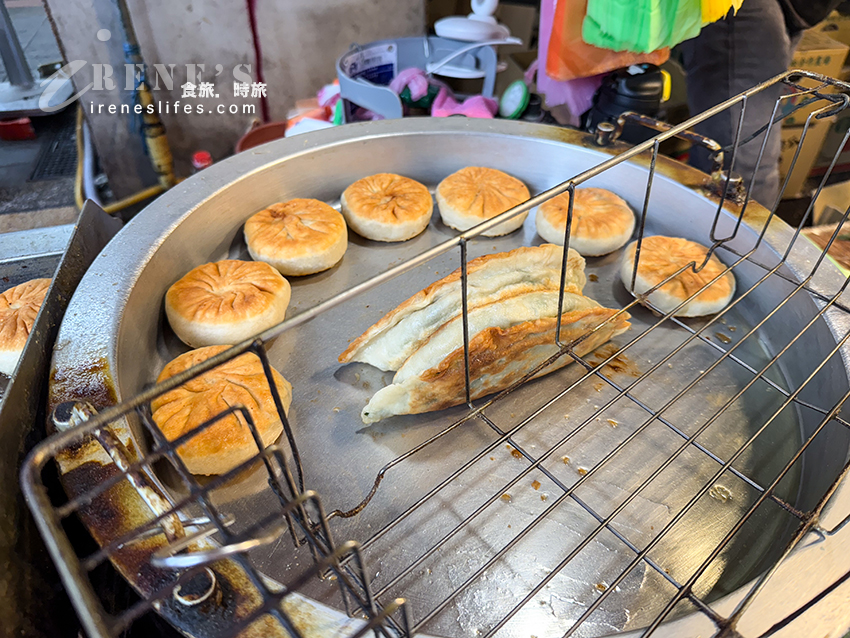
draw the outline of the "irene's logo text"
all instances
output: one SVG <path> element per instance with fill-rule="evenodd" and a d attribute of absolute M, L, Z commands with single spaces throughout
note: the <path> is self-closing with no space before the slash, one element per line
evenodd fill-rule
<path fill-rule="evenodd" d="M 45 87 L 39 100 L 39 106 L 45 113 L 61 110 L 90 91 L 114 91 L 120 86 L 126 91 L 135 91 L 143 79 L 152 91 L 173 91 L 176 84 L 182 91 L 182 98 L 218 98 L 214 83 L 203 79 L 208 70 L 205 64 L 188 64 L 180 66 L 173 64 L 153 64 L 151 72 L 147 73 L 143 65 L 127 63 L 116 69 L 111 64 L 91 63 L 92 81 L 66 100 L 58 104 L 52 104 L 51 99 L 67 79 L 71 78 L 85 68 L 88 62 L 74 59 L 41 83 Z M 218 64 L 208 71 L 216 78 L 229 75 L 232 79 L 233 97 L 266 97 L 266 84 L 253 81 L 250 64 L 237 64 L 227 73 L 222 65 Z M 179 102 L 174 102 L 172 107 L 167 102 L 164 111 L 160 106 L 135 104 L 109 105 L 91 105 L 91 113 L 128 113 L 179 112 Z M 198 104 L 183 104 L 184 113 L 198 112 L 237 113 L 240 106 L 218 104 L 214 109 Z M 255 107 L 251 104 L 242 107 L 251 107 L 251 113 Z M 179 83 L 184 77 L 186 82 Z"/>

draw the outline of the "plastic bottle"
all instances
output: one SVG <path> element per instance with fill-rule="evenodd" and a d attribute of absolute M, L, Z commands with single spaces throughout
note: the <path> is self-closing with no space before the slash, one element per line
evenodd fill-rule
<path fill-rule="evenodd" d="M 193 174 L 212 165 L 213 161 L 211 154 L 205 150 L 200 150 L 193 153 L 191 160 L 193 169 L 192 170 Z"/>

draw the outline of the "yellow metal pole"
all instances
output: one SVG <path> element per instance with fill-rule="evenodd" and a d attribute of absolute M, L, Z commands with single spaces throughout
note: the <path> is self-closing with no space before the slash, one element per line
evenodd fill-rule
<path fill-rule="evenodd" d="M 153 98 L 147 84 L 142 82 L 138 88 L 138 94 L 143 114 L 143 130 L 145 141 L 153 167 L 159 178 L 159 182 L 163 189 L 170 189 L 176 182 L 173 170 L 173 161 L 165 129 L 155 108 L 147 108 L 153 105 Z"/>

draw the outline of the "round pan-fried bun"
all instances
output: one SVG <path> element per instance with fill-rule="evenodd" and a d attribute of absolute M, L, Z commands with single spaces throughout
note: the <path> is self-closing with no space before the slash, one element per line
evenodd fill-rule
<path fill-rule="evenodd" d="M 49 278 L 31 280 L 8 289 L 0 295 L 0 372 L 10 376 L 13 374 L 51 282 Z"/>
<path fill-rule="evenodd" d="M 280 436 L 283 428 L 261 361 L 255 353 L 245 353 L 154 399 L 151 405 L 153 420 L 168 440 L 172 441 L 232 407 L 241 406 L 247 409 L 265 448 Z M 243 416 L 237 412 L 219 420 L 178 447 L 177 452 L 191 473 L 207 475 L 224 473 L 259 453 L 258 449 L 249 427 Z M 196 349 L 179 356 L 167 364 L 157 379 L 159 383 L 231 347 L 227 344 Z M 272 367 L 272 374 L 284 411 L 288 415 L 292 397 L 292 386 Z"/>
<path fill-rule="evenodd" d="M 433 210 L 433 201 L 429 191 L 423 184 L 403 176 L 387 173 L 380 173 L 358 180 L 345 189 L 341 197 L 341 206 L 342 212 L 350 228 L 367 239 L 386 242 L 395 242 L 408 240 L 423 232 L 430 222 Z"/>
<path fill-rule="evenodd" d="M 197 266 L 169 288 L 165 297 L 165 310 L 170 325 L 180 340 L 193 347 L 238 343 L 283 321 L 291 296 L 290 283 L 274 268 L 266 263 L 234 260 L 225 260 Z"/>
<path fill-rule="evenodd" d="M 454 229 L 464 231 L 498 215 L 529 199 L 530 195 L 527 187 L 520 180 L 496 169 L 481 167 L 466 167 L 445 178 L 437 187 L 436 196 L 439 210 L 444 223 Z M 498 236 L 510 233 L 521 227 L 528 213 L 523 213 L 482 233 L 485 236 Z"/>
<path fill-rule="evenodd" d="M 601 256 L 617 250 L 626 244 L 634 231 L 635 219 L 633 212 L 624 200 L 612 192 L 599 188 L 579 188 L 574 190 L 574 200 L 570 237 L 570 246 L 583 256 Z M 545 202 L 538 208 L 535 219 L 538 234 L 548 242 L 563 245 L 570 198 L 568 191 Z"/>
<path fill-rule="evenodd" d="M 713 254 L 701 271 L 695 273 L 692 268 L 688 268 L 649 295 L 648 300 L 655 308 L 667 314 L 687 300 L 691 299 L 675 312 L 673 316 L 694 317 L 718 313 L 731 301 L 736 289 L 735 278 L 731 271 L 725 273 L 726 267 Z M 642 295 L 692 262 L 698 267 L 705 261 L 708 249 L 700 244 L 685 239 L 661 236 L 645 237 L 642 243 L 634 292 Z M 636 242 L 632 242 L 626 249 L 621 266 L 621 278 L 626 288 L 630 288 L 634 266 Z M 698 291 L 717 278 L 714 282 L 697 295 Z"/>
<path fill-rule="evenodd" d="M 244 234 L 249 253 L 253 259 L 268 263 L 286 276 L 299 276 L 317 273 L 329 269 L 341 260 L 347 248 L 347 229 L 343 216 L 329 205 L 318 200 L 299 198 L 274 204 L 250 217 L 245 223 Z"/>

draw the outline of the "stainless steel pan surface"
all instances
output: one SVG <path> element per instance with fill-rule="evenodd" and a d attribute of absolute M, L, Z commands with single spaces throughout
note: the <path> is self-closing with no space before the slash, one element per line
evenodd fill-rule
<path fill-rule="evenodd" d="M 700 604 L 731 610 L 754 578 L 776 562 L 806 512 L 814 508 L 847 462 L 850 433 L 830 412 L 849 387 L 842 338 L 850 325 L 846 311 L 824 304 L 845 281 L 837 269 L 783 223 L 752 201 L 739 228 L 736 204 L 716 216 L 717 199 L 704 191 L 708 176 L 659 156 L 654 171 L 643 235 L 666 234 L 711 244 L 710 236 L 731 238 L 717 246 L 717 255 L 735 274 L 739 287 L 734 304 L 717 318 L 661 320 L 642 306 L 631 306 L 633 328 L 587 360 L 595 372 L 577 363 L 520 387 L 459 427 L 450 427 L 470 409 L 465 406 L 363 426 L 358 414 L 371 395 L 392 378 L 364 364 L 339 365 L 336 358 L 352 339 L 410 295 L 460 266 L 458 251 L 449 251 L 319 313 L 266 344 L 270 361 L 294 385 L 290 422 L 300 455 L 304 486 L 320 494 L 335 537 L 359 542 L 373 592 L 381 605 L 403 595 L 416 628 L 434 635 L 601 636 L 646 627 L 699 569 L 699 576 L 674 611 L 668 635 L 703 635 L 709 620 Z M 409 119 L 348 126 L 262 146 L 215 165 L 163 195 L 122 230 L 95 261 L 74 296 L 59 334 L 53 365 L 52 403 L 87 397 L 100 409 L 150 386 L 166 362 L 188 349 L 169 331 L 162 299 L 168 286 L 197 264 L 224 258 L 248 258 L 240 230 L 246 218 L 273 202 L 299 197 L 318 198 L 338 207 L 341 190 L 364 175 L 393 171 L 431 186 L 461 167 L 480 164 L 507 171 L 538 194 L 624 151 L 623 145 L 600 150 L 584 135 L 536 125 L 498 121 Z M 435 215 L 425 233 L 407 242 L 383 245 L 349 234 L 349 249 L 339 266 L 318 275 L 292 279 L 292 318 L 457 235 Z M 280 504 L 261 466 L 212 491 L 214 505 L 244 530 Z M 846 571 L 848 560 L 834 561 L 844 540 L 838 532 L 810 551 L 795 585 L 777 588 L 764 604 L 782 604 L 829 582 L 820 560 Z M 293 581 L 312 557 L 285 534 L 249 553 L 260 572 L 282 583 Z M 647 191 L 648 155 L 603 170 L 585 184 L 613 190 L 641 213 Z M 634 301 L 617 277 L 621 252 L 588 260 L 586 294 L 609 308 L 623 308 Z M 520 231 L 498 238 L 475 237 L 466 244 L 468 258 L 543 243 L 535 233 L 533 213 Z M 299 591 L 310 599 L 340 608 L 335 582 L 311 578 Z M 188 496 L 178 476 L 161 463 L 156 475 L 174 501 Z M 839 490 L 829 515 L 839 521 L 850 509 L 847 494 Z M 379 472 L 384 478 L 368 504 L 357 515 L 343 516 L 369 496 Z M 151 441 L 137 430 L 131 444 L 143 450 Z M 769 624 L 766 613 L 753 615 L 755 626 Z M 823 433 L 795 454 L 819 426 Z M 770 482 L 790 462 L 777 486 Z"/>

